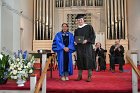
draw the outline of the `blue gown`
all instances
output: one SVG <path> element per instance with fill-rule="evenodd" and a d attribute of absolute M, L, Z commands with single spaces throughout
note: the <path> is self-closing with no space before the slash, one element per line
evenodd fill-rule
<path fill-rule="evenodd" d="M 65 46 L 63 42 L 63 37 L 62 36 L 63 32 L 61 31 L 62 32 L 58 32 L 55 36 L 54 41 L 53 39 L 52 50 L 57 53 L 58 63 L 59 75 L 62 76 L 64 75 L 64 57 L 63 59 L 64 55 L 64 51 L 63 51 Z M 69 46 L 68 44 L 69 52 L 69 57 L 68 70 L 68 74 L 71 75 L 73 74 L 73 66 L 72 57 L 72 53 L 75 51 L 74 38 L 73 34 L 69 32 L 67 32 L 67 33 L 69 37 Z"/>

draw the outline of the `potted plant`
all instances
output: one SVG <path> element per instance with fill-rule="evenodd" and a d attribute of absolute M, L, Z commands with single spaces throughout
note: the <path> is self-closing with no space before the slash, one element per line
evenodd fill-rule
<path fill-rule="evenodd" d="M 8 56 L 10 55 L 4 55 L 6 54 L 2 53 L 0 55 L 0 84 L 5 84 L 7 82 L 8 76 L 9 65 L 8 61 L 10 57 Z"/>
<path fill-rule="evenodd" d="M 14 53 L 14 57 L 9 60 L 9 66 L 10 64 L 9 71 L 9 77 L 12 79 L 16 80 L 19 87 L 20 86 L 24 86 L 24 84 L 26 81 L 26 80 L 29 76 L 29 75 L 33 73 L 33 65 L 35 61 L 34 58 L 34 56 L 28 56 L 27 50 L 26 52 L 25 50 L 22 54 L 22 50 L 19 50 L 18 53 Z"/>

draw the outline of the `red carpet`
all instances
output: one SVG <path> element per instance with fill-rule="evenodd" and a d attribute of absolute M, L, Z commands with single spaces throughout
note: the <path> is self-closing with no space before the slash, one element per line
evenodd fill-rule
<path fill-rule="evenodd" d="M 124 73 L 119 73 L 118 69 L 118 65 L 116 68 L 116 72 L 114 73 L 113 73 L 108 70 L 107 70 L 104 72 L 97 72 L 93 71 L 92 82 L 85 82 L 85 81 L 87 78 L 87 73 L 85 70 L 83 73 L 83 80 L 79 81 L 75 81 L 73 80 L 77 78 L 77 70 L 74 70 L 74 75 L 72 76 L 70 76 L 70 80 L 68 81 L 61 81 L 59 78 L 57 69 L 56 71 L 53 71 L 53 76 L 52 80 L 50 77 L 50 73 L 48 71 L 47 88 L 47 92 L 50 93 L 83 93 L 94 93 L 92 92 L 101 93 L 132 93 L 132 87 L 131 72 L 131 68 L 128 64 L 124 66 Z M 29 90 L 29 81 L 26 82 L 24 87 L 17 87 L 17 84 L 13 81 L 9 80 L 6 85 L 0 85 L 0 90 Z M 140 90 L 140 87 L 139 88 Z"/>

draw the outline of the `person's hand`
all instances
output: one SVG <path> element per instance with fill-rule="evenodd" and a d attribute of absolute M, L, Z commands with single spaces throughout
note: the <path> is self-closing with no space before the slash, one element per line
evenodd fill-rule
<path fill-rule="evenodd" d="M 67 46 L 66 48 L 66 52 L 69 52 L 69 48 Z"/>
<path fill-rule="evenodd" d="M 97 54 L 96 58 L 96 62 L 98 62 L 98 58 L 99 58 Z"/>
<path fill-rule="evenodd" d="M 66 46 L 64 49 L 65 52 L 68 52 L 69 50 L 68 46 L 67 48 Z"/>
<path fill-rule="evenodd" d="M 85 40 L 84 39 L 83 44 L 86 44 L 87 42 L 87 40 Z"/>
<path fill-rule="evenodd" d="M 119 51 L 122 51 L 120 50 L 122 49 L 118 48 Z"/>
<path fill-rule="evenodd" d="M 99 48 L 101 47 L 97 48 L 99 52 L 101 49 Z"/>
<path fill-rule="evenodd" d="M 114 51 L 118 48 L 117 45 L 114 49 Z"/>
<path fill-rule="evenodd" d="M 78 43 L 74 42 L 75 45 L 78 45 L 76 44 Z"/>

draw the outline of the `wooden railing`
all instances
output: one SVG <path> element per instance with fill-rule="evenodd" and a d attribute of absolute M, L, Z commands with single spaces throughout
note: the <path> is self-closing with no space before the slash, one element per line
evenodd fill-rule
<path fill-rule="evenodd" d="M 41 76 L 36 86 L 35 91 L 34 93 L 39 93 L 41 86 L 45 77 L 47 73 L 48 67 L 49 69 L 49 64 L 51 63 L 52 57 L 51 55 L 48 59 L 48 60 L 44 69 L 42 72 Z"/>
<path fill-rule="evenodd" d="M 135 66 L 133 61 L 130 57 L 130 55 L 129 53 L 128 55 L 129 51 L 126 56 L 126 58 L 128 61 L 128 62 L 134 70 L 140 79 L 140 70 Z M 133 52 L 130 53 L 133 54 Z"/>

